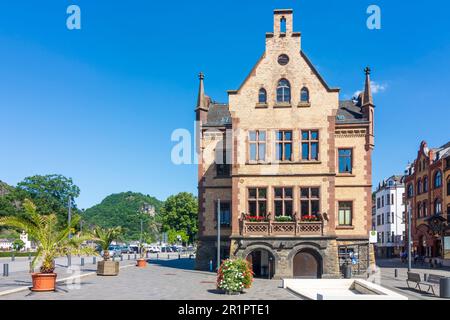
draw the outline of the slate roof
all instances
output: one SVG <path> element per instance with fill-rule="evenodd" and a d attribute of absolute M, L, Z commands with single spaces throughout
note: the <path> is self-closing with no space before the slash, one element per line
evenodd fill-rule
<path fill-rule="evenodd" d="M 361 108 L 360 103 L 352 100 L 345 100 L 343 101 L 339 101 L 339 108 L 336 117 L 336 123 L 356 123 L 367 122 L 367 119 L 365 119 Z"/>
<path fill-rule="evenodd" d="M 207 115 L 207 122 L 202 126 L 210 127 L 214 127 L 231 126 L 231 116 L 228 105 L 226 104 L 218 103 L 214 103 L 214 102 L 209 104 L 209 109 Z"/>

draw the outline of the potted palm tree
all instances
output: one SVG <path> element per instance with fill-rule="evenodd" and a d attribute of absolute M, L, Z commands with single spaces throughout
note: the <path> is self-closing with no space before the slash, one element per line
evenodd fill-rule
<path fill-rule="evenodd" d="M 54 291 L 56 287 L 56 281 L 55 264 L 54 260 L 58 257 L 68 255 L 91 254 L 95 251 L 91 248 L 83 245 L 83 242 L 91 238 L 79 234 L 75 234 L 75 228 L 78 224 L 80 220 L 80 216 L 74 215 L 71 220 L 70 224 L 62 227 L 58 224 L 58 220 L 56 214 L 41 215 L 36 212 L 36 207 L 30 200 L 25 199 L 24 204 L 25 214 L 20 216 L 8 216 L 0 218 L 0 226 L 7 226 L 24 230 L 36 243 L 37 251 L 32 263 L 33 270 L 38 261 L 41 263 L 39 272 L 32 274 L 32 291 Z M 74 236 L 69 237 L 70 233 Z"/>
<path fill-rule="evenodd" d="M 103 261 L 99 261 L 97 264 L 97 275 L 106 276 L 114 276 L 118 275 L 119 271 L 119 262 L 110 260 L 109 248 L 111 244 L 114 240 L 117 240 L 122 233 L 122 227 L 108 228 L 103 228 L 96 226 L 92 232 L 93 240 L 99 245 L 103 252 Z"/>
<path fill-rule="evenodd" d="M 142 240 L 139 244 L 140 257 L 137 261 L 137 262 L 136 266 L 142 268 L 146 267 L 147 263 L 146 257 L 147 249 L 145 245 L 147 242 L 151 242 L 151 238 L 147 233 L 143 233 L 141 239 Z"/>

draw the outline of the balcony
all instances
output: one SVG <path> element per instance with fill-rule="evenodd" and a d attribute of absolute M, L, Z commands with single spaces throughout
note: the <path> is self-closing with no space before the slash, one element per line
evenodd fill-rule
<path fill-rule="evenodd" d="M 295 237 L 300 236 L 323 236 L 323 221 L 300 221 L 282 222 L 278 222 L 270 220 L 268 221 L 252 222 L 245 220 L 241 220 L 241 235 L 245 237 L 262 236 L 291 236 Z"/>

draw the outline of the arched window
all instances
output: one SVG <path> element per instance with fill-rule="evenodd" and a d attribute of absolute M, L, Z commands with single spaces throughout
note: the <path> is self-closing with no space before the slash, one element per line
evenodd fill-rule
<path fill-rule="evenodd" d="M 282 17 L 280 20 L 280 33 L 286 33 L 286 21 L 285 17 Z"/>
<path fill-rule="evenodd" d="M 423 179 L 423 192 L 428 192 L 428 178 L 426 175 Z"/>
<path fill-rule="evenodd" d="M 265 104 L 267 101 L 267 94 L 265 89 L 263 88 L 262 88 L 259 90 L 258 101 L 260 104 Z"/>
<path fill-rule="evenodd" d="M 442 204 L 440 199 L 438 197 L 436 200 L 435 198 L 434 205 L 434 214 L 437 215 L 441 214 L 442 212 Z"/>
<path fill-rule="evenodd" d="M 413 185 L 411 184 L 409 184 L 407 188 L 407 194 L 408 198 L 412 198 L 414 194 L 413 193 Z"/>
<path fill-rule="evenodd" d="M 309 102 L 309 90 L 305 87 L 304 86 L 301 90 L 301 102 Z"/>
<path fill-rule="evenodd" d="M 434 188 L 438 188 L 442 186 L 442 174 L 440 170 L 439 170 L 435 173 L 434 180 Z"/>
<path fill-rule="evenodd" d="M 422 190 L 422 180 L 419 178 L 417 182 L 417 187 L 416 191 L 417 189 L 417 194 L 421 194 Z"/>
<path fill-rule="evenodd" d="M 424 201 L 422 207 L 423 215 L 425 218 L 428 214 L 428 208 L 427 203 L 428 202 Z"/>
<path fill-rule="evenodd" d="M 450 175 L 447 179 L 447 196 L 450 196 Z"/>
<path fill-rule="evenodd" d="M 282 103 L 289 103 L 291 99 L 291 93 L 289 81 L 285 79 L 281 79 L 278 83 L 277 90 L 277 102 Z"/>

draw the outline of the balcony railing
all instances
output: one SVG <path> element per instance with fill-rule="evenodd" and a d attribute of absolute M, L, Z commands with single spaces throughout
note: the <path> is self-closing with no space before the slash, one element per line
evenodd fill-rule
<path fill-rule="evenodd" d="M 323 236 L 323 221 L 307 221 L 280 222 L 272 221 L 252 222 L 244 220 L 241 220 L 241 235 L 244 236 Z"/>

